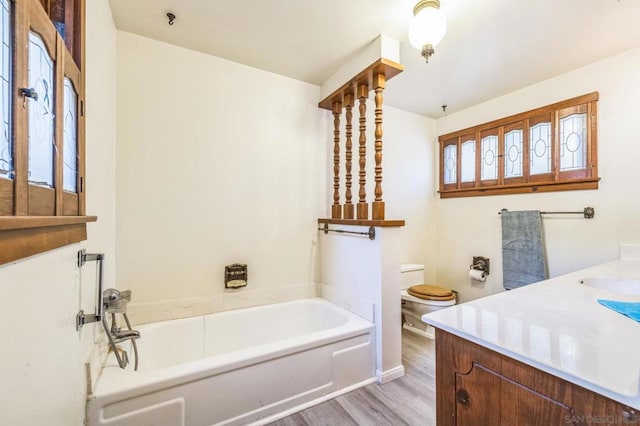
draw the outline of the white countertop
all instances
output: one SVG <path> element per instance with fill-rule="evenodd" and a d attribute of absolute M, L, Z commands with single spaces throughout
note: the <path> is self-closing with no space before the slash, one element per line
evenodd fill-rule
<path fill-rule="evenodd" d="M 640 302 L 640 297 L 596 289 L 579 283 L 582 278 L 603 277 L 640 280 L 640 260 L 617 260 L 512 290 L 496 294 L 425 315 L 421 318 L 429 324 L 603 395 L 640 410 L 640 323 L 599 304 L 596 299 L 604 299 Z"/>

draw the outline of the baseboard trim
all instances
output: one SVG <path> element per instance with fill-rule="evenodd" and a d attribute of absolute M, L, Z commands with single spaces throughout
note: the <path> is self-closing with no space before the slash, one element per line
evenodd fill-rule
<path fill-rule="evenodd" d="M 403 364 L 393 368 L 389 370 L 382 372 L 376 369 L 376 379 L 378 383 L 382 384 L 387 383 L 391 381 L 401 377 L 405 375 L 405 370 Z"/>

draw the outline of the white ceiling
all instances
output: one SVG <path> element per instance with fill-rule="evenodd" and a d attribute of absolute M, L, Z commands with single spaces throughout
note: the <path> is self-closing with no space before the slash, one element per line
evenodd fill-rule
<path fill-rule="evenodd" d="M 385 91 L 385 104 L 434 118 L 442 116 L 442 105 L 447 105 L 448 114 L 635 47 L 640 47 L 640 0 L 441 0 L 441 8 L 447 17 L 448 31 L 428 65 L 408 43 L 406 32 L 416 0 L 110 0 L 115 23 L 119 29 L 206 53 L 317 85 L 321 85 L 346 59 L 382 33 L 401 42 L 401 61 L 406 70 L 389 82 Z M 166 14 L 169 10 L 177 16 L 174 25 L 169 26 Z"/>

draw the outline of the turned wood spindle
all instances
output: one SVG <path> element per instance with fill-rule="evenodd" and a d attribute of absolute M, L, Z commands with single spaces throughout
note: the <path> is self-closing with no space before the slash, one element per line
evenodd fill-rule
<path fill-rule="evenodd" d="M 375 181 L 375 191 L 374 189 L 375 200 L 372 204 L 372 220 L 384 220 L 385 216 L 385 205 L 382 197 L 383 193 L 382 186 L 382 165 L 383 135 L 382 118 L 383 92 L 386 82 L 384 74 L 380 73 L 374 75 L 373 82 L 375 93 Z"/>
<path fill-rule="evenodd" d="M 345 115 L 346 121 L 345 164 L 346 173 L 345 178 L 345 184 L 346 188 L 345 195 L 345 203 L 343 207 L 343 219 L 354 219 L 354 205 L 352 202 L 352 129 L 352 109 L 354 105 L 354 94 L 346 94 L 344 97 L 344 102 L 346 111 Z"/>
<path fill-rule="evenodd" d="M 390 221 L 385 219 L 385 203 L 383 199 L 382 181 L 383 141 L 383 94 L 387 81 L 403 71 L 403 66 L 385 58 L 380 58 L 355 75 L 319 102 L 318 107 L 333 112 L 334 120 L 334 192 L 330 223 L 337 223 L 363 225 L 370 221 L 375 226 L 403 226 L 404 221 Z M 369 182 L 369 191 L 374 193 L 367 201 L 367 165 L 366 161 L 367 139 L 367 130 L 372 131 L 374 140 L 369 141 L 375 148 L 374 156 L 375 164 L 371 173 L 375 172 L 374 180 Z M 343 109 L 345 113 L 343 127 L 345 127 L 344 146 L 345 165 L 343 169 L 340 164 L 339 139 L 340 115 Z M 355 172 L 354 155 L 358 155 L 359 171 L 358 169 L 359 188 L 355 189 Z M 344 173 L 345 186 L 342 203 L 340 199 L 340 173 Z M 371 109 L 375 107 L 374 111 L 367 112 L 367 104 L 370 91 L 374 92 Z M 359 125 L 359 142 L 353 141 L 356 124 Z M 356 111 L 356 107 L 359 111 L 358 123 L 354 124 Z M 367 118 L 376 126 L 367 128 Z M 358 143 L 358 152 L 355 151 L 354 143 Z M 375 121 L 371 119 L 373 114 Z"/>
<path fill-rule="evenodd" d="M 342 209 L 340 204 L 339 183 L 340 179 L 339 175 L 340 171 L 339 162 L 340 164 L 340 148 L 339 144 L 340 140 L 340 116 L 342 108 L 341 103 L 334 101 L 332 111 L 334 118 L 334 172 L 334 192 L 333 196 L 334 200 L 332 207 L 332 219 L 341 219 Z"/>
<path fill-rule="evenodd" d="M 366 201 L 366 192 L 365 188 L 366 182 L 366 109 L 366 102 L 369 90 L 367 84 L 360 84 L 357 88 L 357 93 L 359 101 L 359 113 L 360 111 L 359 123 L 359 201 L 357 205 L 357 219 L 368 219 L 368 204 Z"/>

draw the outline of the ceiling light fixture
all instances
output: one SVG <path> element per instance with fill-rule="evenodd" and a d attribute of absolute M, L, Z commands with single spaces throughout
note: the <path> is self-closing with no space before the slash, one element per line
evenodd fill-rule
<path fill-rule="evenodd" d="M 439 0 L 420 0 L 415 6 L 413 11 L 414 17 L 409 27 L 408 35 L 410 44 L 415 48 L 422 51 L 420 52 L 428 64 L 429 57 L 435 53 L 434 48 L 443 38 L 446 32 L 446 20 L 444 15 L 440 9 L 440 4 Z"/>

